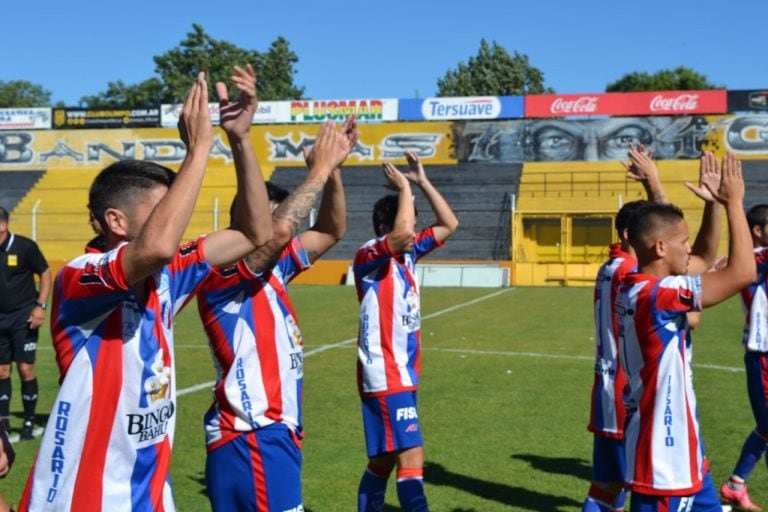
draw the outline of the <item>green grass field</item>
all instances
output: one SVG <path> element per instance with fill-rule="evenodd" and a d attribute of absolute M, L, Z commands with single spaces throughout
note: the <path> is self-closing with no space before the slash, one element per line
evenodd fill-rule
<path fill-rule="evenodd" d="M 592 289 L 584 288 L 453 289 L 429 288 L 422 289 L 423 341 L 422 384 L 419 404 L 426 449 L 425 483 L 432 511 L 579 511 L 589 484 L 591 459 L 591 436 L 586 430 L 593 361 Z M 316 512 L 355 510 L 357 484 L 366 462 L 355 376 L 357 308 L 353 287 L 294 286 L 290 289 L 305 339 L 305 398 L 304 489 L 306 510 Z M 753 422 L 746 395 L 740 343 L 742 313 L 734 299 L 706 312 L 694 336 L 695 379 L 703 434 L 718 486 L 730 472 Z M 209 511 L 203 482 L 204 452 L 201 418 L 211 399 L 208 386 L 179 395 L 177 429 L 171 469 L 178 511 Z M 179 391 L 214 380 L 210 356 L 193 304 L 178 318 L 176 330 L 177 379 Z M 47 332 L 41 341 L 38 369 L 41 386 L 39 411 L 46 415 L 56 392 L 58 375 Z M 39 441 L 17 443 L 18 459 L 10 475 L 0 482 L 0 490 L 13 503 L 17 502 Z M 761 462 L 749 482 L 753 501 L 768 506 L 768 472 Z M 19 427 L 21 410 L 18 382 L 14 375 L 13 422 Z M 398 510 L 395 489 L 391 482 L 386 510 Z"/>

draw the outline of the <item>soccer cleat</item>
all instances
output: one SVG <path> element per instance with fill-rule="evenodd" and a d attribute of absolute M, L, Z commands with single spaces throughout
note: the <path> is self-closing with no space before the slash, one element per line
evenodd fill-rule
<path fill-rule="evenodd" d="M 760 511 L 763 509 L 752 502 L 748 494 L 746 485 L 738 490 L 732 489 L 727 482 L 721 486 L 720 491 L 721 497 L 728 502 L 734 504 L 742 510 L 749 511 Z"/>
<path fill-rule="evenodd" d="M 20 434 L 20 440 L 29 440 L 33 439 L 33 432 L 34 426 L 31 421 L 24 421 Z"/>

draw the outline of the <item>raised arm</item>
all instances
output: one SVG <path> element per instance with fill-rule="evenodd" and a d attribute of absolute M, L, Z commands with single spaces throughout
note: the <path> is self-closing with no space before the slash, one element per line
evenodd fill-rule
<path fill-rule="evenodd" d="M 137 236 L 124 250 L 121 262 L 128 284 L 136 284 L 171 261 L 176 253 L 180 241 L 190 219 L 202 182 L 208 158 L 213 142 L 212 129 L 208 107 L 208 95 L 205 75 L 201 72 L 189 92 L 185 100 L 179 122 L 180 135 L 187 147 L 187 152 L 173 183 L 151 212 Z M 164 191 L 153 192 L 160 194 Z"/>
<path fill-rule="evenodd" d="M 388 187 L 398 193 L 398 208 L 392 228 L 387 235 L 387 242 L 390 249 L 394 254 L 399 254 L 408 250 L 413 246 L 415 235 L 415 210 L 413 200 L 413 196 L 409 181 L 395 166 L 388 162 L 383 163 L 383 170 L 388 183 Z"/>
<path fill-rule="evenodd" d="M 717 254 L 720 238 L 722 219 L 722 208 L 711 191 L 719 191 L 721 175 L 719 163 L 711 152 L 704 152 L 700 158 L 699 175 L 699 186 L 686 182 L 685 184 L 691 191 L 705 202 L 701 224 L 691 251 L 691 258 L 688 268 L 689 275 L 701 274 L 712 268 L 717 260 Z"/>
<path fill-rule="evenodd" d="M 629 161 L 620 163 L 625 167 L 627 178 L 640 182 L 644 188 L 649 201 L 665 204 L 669 202 L 659 177 L 658 169 L 652 157 L 652 153 L 650 149 L 647 150 L 642 144 L 635 146 L 630 144 L 628 152 Z"/>
<path fill-rule="evenodd" d="M 721 182 L 718 191 L 707 187 L 717 201 L 725 206 L 729 228 L 729 251 L 727 263 L 723 268 L 702 274 L 702 306 L 706 307 L 714 305 L 734 295 L 756 279 L 756 267 L 753 254 L 751 236 L 743 209 L 744 187 L 740 161 L 730 152 L 723 157 Z"/>
<path fill-rule="evenodd" d="M 257 106 L 256 87 L 256 78 L 252 67 L 249 63 L 245 68 L 234 66 L 234 74 L 231 78 L 233 83 L 240 93 L 236 100 L 229 102 L 226 84 L 218 81 L 216 88 L 220 106 L 221 126 L 227 135 L 233 154 L 237 179 L 237 199 L 235 203 L 234 222 L 230 228 L 209 235 L 206 240 L 205 251 L 208 261 L 214 266 L 224 266 L 237 261 L 272 239 L 272 217 L 262 171 L 255 153 L 250 136 L 250 129 Z"/>
<path fill-rule="evenodd" d="M 459 222 L 453 211 L 445 199 L 437 190 L 428 179 L 423 166 L 416 154 L 406 150 L 405 156 L 409 164 L 409 169 L 405 176 L 411 181 L 418 185 L 427 199 L 436 218 L 436 222 L 433 228 L 435 239 L 439 242 L 443 242 L 453 234 L 458 227 Z"/>
<path fill-rule="evenodd" d="M 307 217 L 314 206 L 321 191 L 329 186 L 329 176 L 336 172 L 356 143 L 359 135 L 357 129 L 356 120 L 354 116 L 347 119 L 342 127 L 341 132 L 337 132 L 334 123 L 326 123 L 321 129 L 311 151 L 304 154 L 310 171 L 302 183 L 276 208 L 273 214 L 273 238 L 266 244 L 250 254 L 246 259 L 248 265 L 255 273 L 272 265 L 284 247 L 297 233 L 301 222 Z M 314 248 L 311 242 L 309 247 L 305 246 L 311 261 L 330 248 L 332 244 L 322 251 L 320 246 Z M 342 212 L 342 235 L 345 228 L 345 211 L 343 189 L 340 197 Z M 338 196 L 336 200 L 330 199 L 333 208 L 339 202 Z M 313 259 L 312 251 L 319 251 Z M 337 181 L 340 187 L 340 176 Z M 302 236 L 302 244 L 306 240 Z M 324 195 L 323 202 L 327 201 Z"/>

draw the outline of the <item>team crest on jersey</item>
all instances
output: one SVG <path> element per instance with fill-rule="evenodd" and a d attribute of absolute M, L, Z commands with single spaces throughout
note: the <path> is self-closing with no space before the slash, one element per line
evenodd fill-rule
<path fill-rule="evenodd" d="M 78 279 L 79 284 L 84 285 L 91 285 L 95 284 L 102 285 L 106 284 L 101 274 L 101 266 L 107 264 L 107 258 L 103 258 L 99 263 L 87 263 L 84 267 Z M 108 266 L 104 267 L 108 269 Z"/>
<path fill-rule="evenodd" d="M 402 316 L 402 325 L 410 332 L 418 330 L 420 326 L 420 312 L 419 299 L 417 293 L 413 289 L 409 289 L 406 294 L 405 301 L 407 308 L 407 313 Z"/>
<path fill-rule="evenodd" d="M 292 316 L 286 314 L 285 320 L 286 326 L 291 342 L 292 346 L 303 346 L 303 338 L 300 330 L 298 325 Z"/>

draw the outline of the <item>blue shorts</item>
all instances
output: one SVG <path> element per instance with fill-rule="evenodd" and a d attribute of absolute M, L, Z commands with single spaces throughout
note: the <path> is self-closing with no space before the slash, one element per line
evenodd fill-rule
<path fill-rule="evenodd" d="M 761 352 L 753 352 L 747 351 L 744 356 L 747 384 L 748 395 L 758 431 L 762 436 L 768 435 L 768 354 Z"/>
<path fill-rule="evenodd" d="M 721 512 L 722 508 L 718 494 L 715 488 L 709 473 L 703 478 L 703 488 L 696 493 L 690 496 L 653 496 L 636 492 L 632 492 L 631 497 L 630 512 Z"/>
<path fill-rule="evenodd" d="M 362 399 L 362 412 L 367 452 L 369 459 L 391 452 L 396 452 L 415 447 L 424 446 L 416 406 L 416 391 L 406 391 L 389 395 Z"/>
<path fill-rule="evenodd" d="M 625 456 L 624 440 L 609 438 L 597 435 L 594 435 L 593 448 L 593 457 L 592 480 L 598 482 L 624 482 L 626 465 Z"/>
<path fill-rule="evenodd" d="M 302 456 L 296 435 L 285 424 L 277 423 L 254 431 L 245 433 L 225 444 L 209 452 L 207 456 L 205 477 L 208 495 L 214 511 L 278 511 L 299 509 L 303 504 L 301 485 L 301 474 Z"/>

